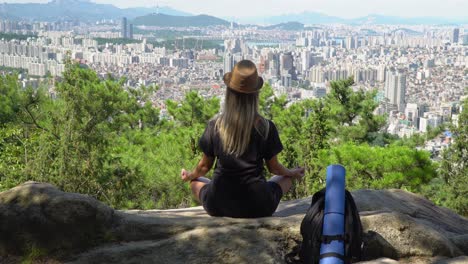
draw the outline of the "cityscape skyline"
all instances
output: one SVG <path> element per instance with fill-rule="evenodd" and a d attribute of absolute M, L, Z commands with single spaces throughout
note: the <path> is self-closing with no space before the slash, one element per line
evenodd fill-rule
<path fill-rule="evenodd" d="M 419 0 L 403 1 L 405 0 L 385 1 L 373 1 L 369 0 L 361 1 L 354 0 L 346 1 L 339 0 L 323 1 L 306 1 L 302 0 L 278 1 L 273 1 L 261 0 L 253 2 L 244 0 L 232 1 L 223 1 L 219 5 L 220 1 L 212 0 L 205 0 L 203 4 L 185 0 L 158 1 L 150 0 L 140 0 L 136 1 L 120 0 L 89 0 L 87 1 L 102 4 L 111 4 L 120 8 L 141 7 L 154 7 L 156 12 L 156 5 L 162 6 L 166 6 L 194 14 L 205 14 L 235 19 L 236 18 L 259 18 L 267 16 L 277 16 L 295 14 L 299 14 L 305 12 L 316 12 L 348 19 L 353 18 L 357 18 L 370 15 L 380 15 L 400 17 L 424 17 L 453 18 L 463 18 L 468 10 L 468 1 L 450 0 L 445 1 L 442 6 L 439 1 L 432 0 L 428 1 Z M 50 0 L 6 0 L 5 3 L 45 3 L 50 2 Z"/>
<path fill-rule="evenodd" d="M 95 71 L 98 77 L 122 79 L 126 88 L 135 89 L 144 86 L 159 87 L 150 99 L 153 107 L 159 109 L 161 118 L 171 118 L 166 104 L 167 100 L 182 101 L 188 91 L 195 91 L 204 98 L 223 98 L 223 75 L 232 70 L 237 62 L 247 59 L 256 63 L 260 74 L 276 96 L 283 96 L 289 104 L 304 100 L 323 98 L 330 93 L 333 82 L 346 79 L 352 81 L 352 90 L 372 92 L 377 106 L 375 113 L 386 117 L 385 132 L 400 137 L 409 137 L 458 118 L 456 109 L 465 96 L 468 85 L 468 23 L 464 25 L 427 22 L 420 24 L 416 22 L 425 19 L 409 19 L 390 17 L 366 17 L 359 19 L 337 19 L 324 16 L 320 19 L 306 21 L 311 14 L 303 15 L 305 23 L 315 24 L 309 27 L 299 23 L 289 23 L 263 27 L 249 25 L 241 26 L 213 17 L 187 17 L 164 15 L 144 15 L 154 9 L 121 9 L 107 5 L 97 5 L 85 0 L 56 0 L 48 5 L 0 5 L 3 14 L 10 15 L 13 19 L 0 19 L 0 75 L 20 70 L 19 81 L 22 87 L 48 86 L 49 95 L 54 96 L 54 80 L 59 80 L 66 69 L 68 58 Z M 432 153 L 439 153 L 445 142 L 425 146 Z M 40 8 L 44 15 L 34 17 Z M 165 7 L 159 10 L 179 12 Z M 12 13 L 19 8 L 22 12 Z M 299 15 L 290 17 L 299 19 Z M 409 23 L 402 26 L 398 23 Z"/>

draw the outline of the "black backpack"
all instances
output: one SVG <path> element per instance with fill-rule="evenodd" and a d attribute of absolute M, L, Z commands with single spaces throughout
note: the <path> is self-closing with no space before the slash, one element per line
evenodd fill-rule
<path fill-rule="evenodd" d="M 353 198 L 350 192 L 346 190 L 345 207 L 345 233 L 344 237 L 323 237 L 322 234 L 324 211 L 325 201 L 325 188 L 313 194 L 311 205 L 302 221 L 300 230 L 303 240 L 300 246 L 296 247 L 293 251 L 285 256 L 286 263 L 291 263 L 318 264 L 320 260 L 320 247 L 322 242 L 329 243 L 333 240 L 344 240 L 345 244 L 345 254 L 342 258 L 345 264 L 361 261 L 362 239 L 362 227 L 358 211 Z M 299 259 L 296 258 L 298 254 Z"/>

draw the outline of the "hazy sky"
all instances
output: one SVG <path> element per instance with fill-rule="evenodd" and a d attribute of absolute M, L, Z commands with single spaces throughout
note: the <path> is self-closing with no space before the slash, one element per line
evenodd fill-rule
<path fill-rule="evenodd" d="M 113 4 L 120 7 L 153 6 L 157 3 L 162 6 L 166 5 L 187 12 L 197 14 L 206 14 L 224 17 L 251 17 L 271 15 L 278 15 L 288 13 L 296 13 L 306 11 L 315 11 L 322 12 L 329 15 L 350 18 L 364 16 L 370 14 L 378 14 L 407 17 L 424 16 L 432 16 L 452 18 L 462 18 L 468 16 L 468 0 L 167 0 L 163 1 L 149 0 L 92 0 L 93 2 L 102 3 Z M 27 2 L 33 2 L 42 3 L 49 2 L 49 0 L 0 0 L 0 2 L 22 3 Z"/>

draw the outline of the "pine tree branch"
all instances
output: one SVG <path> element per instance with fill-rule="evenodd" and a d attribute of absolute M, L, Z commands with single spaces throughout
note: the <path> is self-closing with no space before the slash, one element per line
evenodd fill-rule
<path fill-rule="evenodd" d="M 38 128 L 51 134 L 57 139 L 60 140 L 60 137 L 54 133 L 52 133 L 49 129 L 45 128 L 40 125 L 39 125 L 34 116 L 30 110 L 29 108 L 31 104 L 29 104 L 25 106 L 25 108 L 26 112 L 31 119 L 32 123 L 33 124 Z"/>

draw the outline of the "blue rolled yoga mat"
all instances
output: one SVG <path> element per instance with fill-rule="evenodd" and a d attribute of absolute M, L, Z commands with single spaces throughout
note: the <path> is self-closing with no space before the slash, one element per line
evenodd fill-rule
<path fill-rule="evenodd" d="M 322 236 L 327 240 L 327 236 L 344 236 L 345 230 L 345 168 L 340 165 L 331 165 L 327 167 L 326 183 L 325 202 L 323 226 Z M 344 261 L 338 257 L 339 255 L 344 256 L 344 240 L 331 240 L 326 242 L 322 242 L 320 250 L 321 259 L 320 260 L 320 264 L 344 264 Z"/>

